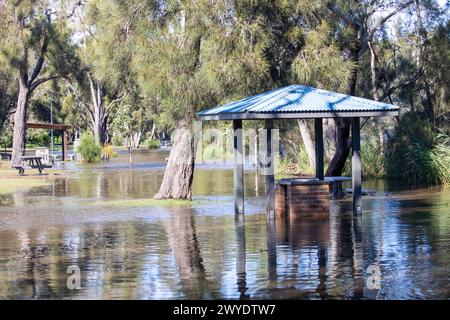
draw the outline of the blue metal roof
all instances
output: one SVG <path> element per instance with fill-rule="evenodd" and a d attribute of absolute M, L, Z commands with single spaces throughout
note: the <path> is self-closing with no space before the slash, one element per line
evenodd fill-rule
<path fill-rule="evenodd" d="M 221 116 L 241 114 L 246 113 L 248 118 L 253 114 L 287 114 L 292 113 L 299 114 L 306 113 L 310 114 L 315 113 L 357 113 L 364 117 L 364 113 L 383 112 L 398 112 L 399 107 L 393 105 L 362 98 L 301 85 L 291 85 L 286 87 L 266 92 L 218 107 L 203 111 L 198 113 L 199 118 L 208 118 L 208 116 Z"/>

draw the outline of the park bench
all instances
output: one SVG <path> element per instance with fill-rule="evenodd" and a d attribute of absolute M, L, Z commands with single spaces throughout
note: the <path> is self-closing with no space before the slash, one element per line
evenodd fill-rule
<path fill-rule="evenodd" d="M 7 152 L 0 152 L 0 159 L 11 160 L 11 153 Z"/>
<path fill-rule="evenodd" d="M 42 162 L 42 157 L 38 156 L 24 156 L 22 157 L 21 158 L 21 164 L 19 165 L 12 165 L 12 168 L 19 171 L 19 174 L 22 175 L 24 174 L 26 169 L 38 169 L 39 173 L 39 174 L 43 174 L 45 168 L 52 168 L 52 165 L 44 164 Z"/>

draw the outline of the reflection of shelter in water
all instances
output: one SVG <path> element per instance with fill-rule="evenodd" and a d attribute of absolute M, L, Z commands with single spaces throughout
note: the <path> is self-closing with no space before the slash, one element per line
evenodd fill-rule
<path fill-rule="evenodd" d="M 350 298 L 362 298 L 364 286 L 364 273 L 363 266 L 361 224 L 360 220 L 355 217 L 334 211 L 340 209 L 332 206 L 331 211 L 332 213 L 329 218 L 304 218 L 295 220 L 278 217 L 275 221 L 276 242 L 280 246 L 286 246 L 286 250 L 277 253 L 279 261 L 285 261 L 277 272 L 283 274 L 282 268 L 290 268 L 287 273 L 296 276 L 285 281 L 284 286 L 294 286 L 296 291 L 295 296 L 305 297 L 318 296 L 323 299 L 330 296 L 346 296 Z"/>
<path fill-rule="evenodd" d="M 277 273 L 281 274 L 286 273 L 292 275 L 291 278 L 282 277 L 277 280 L 279 286 L 292 288 L 291 292 L 287 298 L 292 298 L 305 297 L 318 294 L 323 299 L 327 291 L 328 251 L 330 228 L 329 219 L 304 218 L 304 219 L 291 221 L 288 219 L 278 217 L 275 221 L 272 231 L 275 235 L 276 244 L 287 248 L 277 254 L 277 258 L 281 261 L 285 260 L 287 262 L 280 264 Z M 282 270 L 288 268 L 290 270 Z"/>
<path fill-rule="evenodd" d="M 330 224 L 328 218 L 317 219 L 313 218 L 305 218 L 301 220 L 297 220 L 292 222 L 283 218 L 277 218 L 275 222 L 277 239 L 277 243 L 287 243 L 295 247 L 298 246 L 327 246 L 329 242 Z"/>

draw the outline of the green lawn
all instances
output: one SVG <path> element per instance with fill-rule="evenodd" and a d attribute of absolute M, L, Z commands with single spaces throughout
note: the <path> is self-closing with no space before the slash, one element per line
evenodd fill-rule
<path fill-rule="evenodd" d="M 170 199 L 158 200 L 150 198 L 146 199 L 130 199 L 106 200 L 93 203 L 98 206 L 113 207 L 119 207 L 123 208 L 132 207 L 160 207 L 164 208 L 179 207 L 188 207 L 194 205 L 198 205 L 204 203 L 204 201 L 196 200 L 191 201 L 187 200 L 180 200 Z"/>
<path fill-rule="evenodd" d="M 38 176 L 35 171 L 37 170 L 31 170 L 29 175 L 21 176 L 18 175 L 17 171 L 13 170 L 9 167 L 9 161 L 2 161 L 0 168 L 0 194 L 5 194 L 12 193 L 16 191 L 22 191 L 30 189 L 34 187 L 45 186 L 49 186 L 52 182 L 48 178 L 48 176 Z M 47 174 L 51 172 L 46 171 Z"/>
<path fill-rule="evenodd" d="M 0 177 L 0 194 L 5 194 L 12 193 L 18 191 L 22 191 L 27 190 L 34 187 L 45 186 L 49 185 L 52 183 L 43 179 L 34 179 L 36 178 L 31 179 L 26 177 L 12 178 L 4 178 Z"/>

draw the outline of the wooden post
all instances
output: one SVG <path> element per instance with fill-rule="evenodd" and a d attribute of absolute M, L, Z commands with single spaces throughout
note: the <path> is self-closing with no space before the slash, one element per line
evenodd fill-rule
<path fill-rule="evenodd" d="M 234 183 L 235 205 L 235 214 L 244 214 L 244 197 L 243 164 L 243 141 L 242 124 L 242 120 L 233 120 L 233 138 L 234 160 Z"/>
<path fill-rule="evenodd" d="M 323 123 L 322 118 L 319 118 L 315 119 L 315 149 L 316 177 L 320 180 L 324 180 L 324 154 L 323 131 Z"/>
<path fill-rule="evenodd" d="M 65 161 L 67 160 L 67 147 L 66 134 L 66 130 L 62 130 L 62 160 Z"/>
<path fill-rule="evenodd" d="M 268 118 L 265 122 L 265 140 L 266 144 L 265 175 L 265 205 L 266 211 L 270 216 L 274 215 L 275 189 L 274 173 L 275 169 L 274 154 L 272 148 L 272 138 L 273 120 Z"/>
<path fill-rule="evenodd" d="M 352 119 L 352 183 L 353 205 L 353 214 L 357 214 L 362 212 L 361 191 L 361 168 L 360 145 L 360 117 L 356 117 Z"/>

